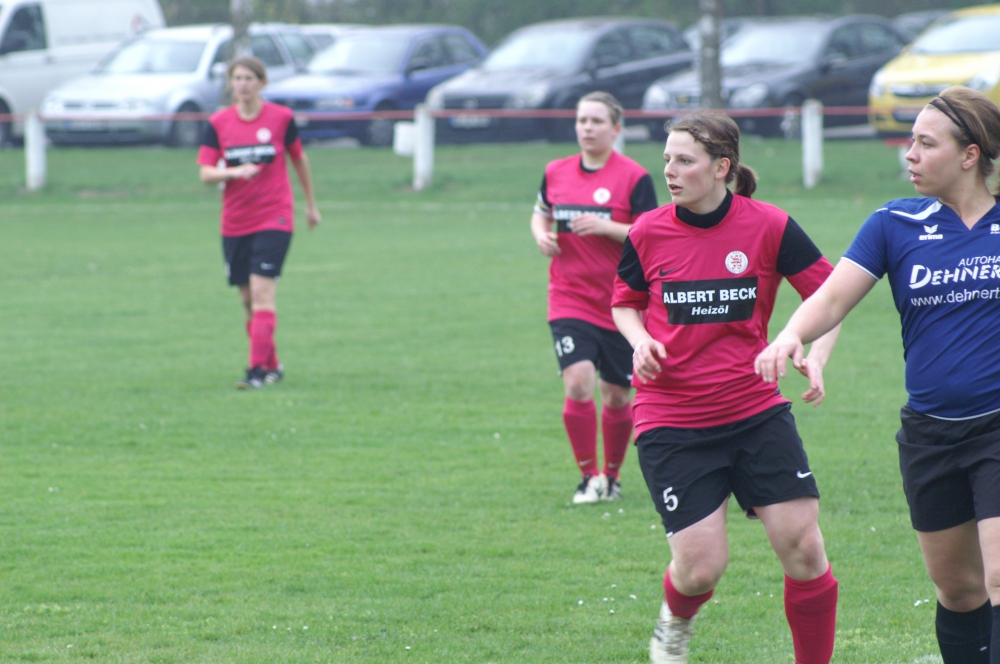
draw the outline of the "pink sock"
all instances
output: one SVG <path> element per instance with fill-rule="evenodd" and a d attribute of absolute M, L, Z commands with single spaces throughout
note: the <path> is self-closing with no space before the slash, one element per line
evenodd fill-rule
<path fill-rule="evenodd" d="M 664 578 L 664 591 L 665 599 L 670 609 L 672 615 L 680 618 L 689 619 L 695 616 L 702 605 L 710 599 L 714 592 L 714 589 L 699 595 L 690 596 L 681 594 L 673 585 L 668 568 Z"/>
<path fill-rule="evenodd" d="M 597 419 L 596 408 L 593 400 L 587 401 L 577 401 L 567 398 L 564 403 L 563 420 L 576 461 L 582 473 L 594 475 L 598 474 L 597 457 Z"/>
<path fill-rule="evenodd" d="M 606 406 L 602 408 L 601 424 L 604 446 L 604 474 L 610 477 L 617 478 L 622 464 L 626 455 L 633 428 L 632 403 L 627 404 L 615 410 Z"/>
<path fill-rule="evenodd" d="M 253 317 L 251 322 L 250 367 L 264 367 L 269 357 L 274 351 L 273 335 L 276 324 L 276 315 L 274 311 L 266 310 L 258 310 L 253 312 Z"/>
<path fill-rule="evenodd" d="M 798 581 L 786 576 L 784 595 L 786 616 L 792 632 L 796 664 L 829 664 L 832 657 L 834 646 L 838 589 L 838 582 L 833 576 L 831 567 L 820 577 L 807 581 Z"/>

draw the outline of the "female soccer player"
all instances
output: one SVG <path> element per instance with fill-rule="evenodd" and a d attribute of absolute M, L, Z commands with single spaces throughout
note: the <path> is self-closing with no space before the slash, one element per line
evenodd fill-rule
<path fill-rule="evenodd" d="M 830 264 L 793 219 L 779 208 L 750 199 L 757 185 L 754 172 L 740 163 L 738 126 L 726 116 L 702 111 L 676 122 L 668 130 L 664 173 L 673 203 L 639 217 L 625 241 L 613 299 L 613 318 L 634 349 L 635 418 L 639 461 L 652 498 L 665 527 L 673 558 L 664 577 L 665 599 L 649 649 L 653 664 L 686 663 L 692 622 L 700 606 L 710 598 L 729 561 L 725 514 L 731 493 L 750 517 L 759 517 L 785 572 L 785 610 L 793 637 L 795 661 L 800 664 L 828 664 L 833 652 L 838 586 L 827 559 L 818 522 L 818 490 L 790 410 L 790 403 L 773 387 L 765 385 L 754 374 L 753 359 L 767 344 L 767 326 L 781 278 L 785 277 L 804 298 L 812 294 L 832 271 Z M 800 369 L 811 381 L 803 400 L 818 403 L 824 398 L 822 372 L 836 339 L 835 331 L 816 342 Z M 735 180 L 735 196 L 726 185 Z"/>
<path fill-rule="evenodd" d="M 631 368 L 630 349 L 611 319 L 611 291 L 622 245 L 631 223 L 641 214 L 658 206 L 652 179 L 642 166 L 613 150 L 613 144 L 621 129 L 622 105 L 609 93 L 595 92 L 584 96 L 577 105 L 576 131 L 581 153 L 548 163 L 531 220 L 531 229 L 541 253 L 551 258 L 548 304 L 548 318 L 565 389 L 563 420 L 582 478 L 573 498 L 573 503 L 592 503 L 602 499 L 613 500 L 621 497 L 619 470 L 625 457 L 633 427 L 630 393 Z M 603 406 L 601 424 L 604 443 L 604 469 L 600 474 L 597 461 L 597 415 L 593 397 L 598 369 L 600 373 L 599 389 Z"/>
<path fill-rule="evenodd" d="M 784 374 L 787 357 L 798 367 L 803 345 L 840 323 L 882 276 L 887 274 L 902 325 L 908 403 L 901 410 L 902 427 L 896 435 L 904 488 L 912 520 L 938 600 L 936 626 L 939 645 L 945 664 L 1000 663 L 1000 351 L 1000 317 L 996 311 L 1000 292 L 1000 209 L 986 182 L 1000 153 L 1000 109 L 982 93 L 951 86 L 921 111 L 913 127 L 913 144 L 906 156 L 910 178 L 921 198 L 894 200 L 872 213 L 827 282 L 797 310 L 779 336 L 756 360 L 756 369 L 768 384 Z"/>
<path fill-rule="evenodd" d="M 294 201 L 285 161 L 287 152 L 307 198 L 306 219 L 310 230 L 322 220 L 315 201 L 309 164 L 301 144 L 291 109 L 264 101 L 259 93 L 267 82 L 265 66 L 255 57 L 238 57 L 228 65 L 228 81 L 236 104 L 211 115 L 198 156 L 201 181 L 207 184 L 225 183 L 221 224 L 223 252 L 230 285 L 237 286 L 246 314 L 246 328 L 250 340 L 249 363 L 245 378 L 235 383 L 238 389 L 253 389 L 282 380 L 284 370 L 278 360 L 274 339 L 276 324 L 276 285 L 292 238 Z"/>

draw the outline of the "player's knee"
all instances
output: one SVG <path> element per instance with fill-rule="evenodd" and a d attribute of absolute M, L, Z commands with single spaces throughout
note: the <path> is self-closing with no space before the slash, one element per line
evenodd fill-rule
<path fill-rule="evenodd" d="M 728 555 L 724 555 L 719 552 L 705 552 L 704 555 L 690 556 L 685 559 L 676 559 L 673 568 L 675 578 L 678 582 L 678 590 L 685 594 L 691 595 L 704 593 L 716 586 L 724 573 L 728 563 Z"/>

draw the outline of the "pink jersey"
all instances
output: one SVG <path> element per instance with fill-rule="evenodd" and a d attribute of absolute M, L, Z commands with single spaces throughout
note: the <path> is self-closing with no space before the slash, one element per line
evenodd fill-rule
<path fill-rule="evenodd" d="M 234 105 L 213 114 L 207 126 L 197 160 L 200 165 L 215 166 L 223 158 L 229 167 L 251 162 L 263 167 L 252 180 L 235 179 L 225 183 L 221 219 L 221 234 L 230 238 L 266 230 L 294 231 L 294 201 L 285 158 L 286 152 L 294 159 L 299 159 L 303 153 L 291 109 L 264 101 L 261 112 L 255 119 L 247 121 L 240 118 Z"/>
<path fill-rule="evenodd" d="M 572 219 L 584 213 L 590 213 L 616 222 L 631 224 L 640 214 L 656 207 L 655 191 L 650 177 L 643 167 L 625 156 L 613 152 L 604 167 L 595 171 L 585 169 L 579 154 L 548 163 L 535 211 L 553 219 L 557 225 L 560 253 L 551 260 L 548 305 L 548 321 L 565 318 L 579 319 L 606 329 L 616 330 L 611 314 L 611 298 L 615 272 L 621 257 L 622 245 L 614 240 L 603 236 L 578 236 L 571 231 Z"/>
<path fill-rule="evenodd" d="M 754 372 L 754 359 L 767 345 L 767 327 L 782 277 L 786 278 L 804 299 L 813 293 L 833 270 L 831 265 L 787 213 L 769 204 L 730 194 L 718 212 L 721 219 L 703 228 L 678 219 L 678 209 L 673 203 L 641 216 L 629 232 L 615 284 L 613 305 L 645 311 L 645 325 L 651 336 L 664 344 L 668 356 L 657 379 L 645 384 L 634 377 L 636 433 L 663 426 L 691 428 L 718 426 L 747 418 L 770 407 L 787 402 L 773 384 L 766 384 Z M 712 215 L 695 215 L 681 207 L 682 216 L 702 221 Z"/>

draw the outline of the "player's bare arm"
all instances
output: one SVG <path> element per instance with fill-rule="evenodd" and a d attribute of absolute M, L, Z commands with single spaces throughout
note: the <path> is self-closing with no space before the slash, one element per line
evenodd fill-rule
<path fill-rule="evenodd" d="M 775 339 L 755 360 L 755 371 L 766 382 L 775 382 L 786 375 L 787 361 L 791 357 L 794 367 L 799 368 L 805 360 L 804 344 L 812 342 L 836 328 L 858 302 L 869 292 L 876 282 L 873 277 L 850 261 L 841 260 L 821 287 L 797 309 L 788 323 Z M 832 343 L 829 348 L 832 352 Z"/>
<path fill-rule="evenodd" d="M 300 159 L 291 159 L 292 164 L 300 182 L 307 201 L 306 213 L 307 223 L 310 231 L 321 221 L 321 215 L 318 209 L 315 198 L 310 166 L 307 155 L 303 152 Z"/>
<path fill-rule="evenodd" d="M 231 167 L 201 166 L 200 171 L 200 178 L 203 183 L 208 184 L 217 184 L 237 179 L 241 179 L 250 180 L 260 172 L 261 166 L 250 163 L 246 163 L 239 166 Z"/>
<path fill-rule="evenodd" d="M 643 383 L 653 380 L 662 370 L 661 361 L 666 360 L 667 355 L 664 345 L 650 336 L 643 323 L 640 312 L 634 309 L 626 307 L 612 307 L 612 313 L 615 323 L 624 337 L 628 340 L 634 350 L 633 357 L 633 366 L 635 373 Z"/>
<path fill-rule="evenodd" d="M 537 244 L 542 254 L 549 257 L 553 257 L 561 253 L 558 244 L 558 234 L 552 230 L 552 219 L 537 212 L 534 212 L 531 219 L 531 230 Z"/>
<path fill-rule="evenodd" d="M 631 225 L 605 219 L 593 214 L 585 213 L 574 218 L 572 222 L 572 232 L 579 236 L 598 235 L 608 237 L 623 245 Z"/>

